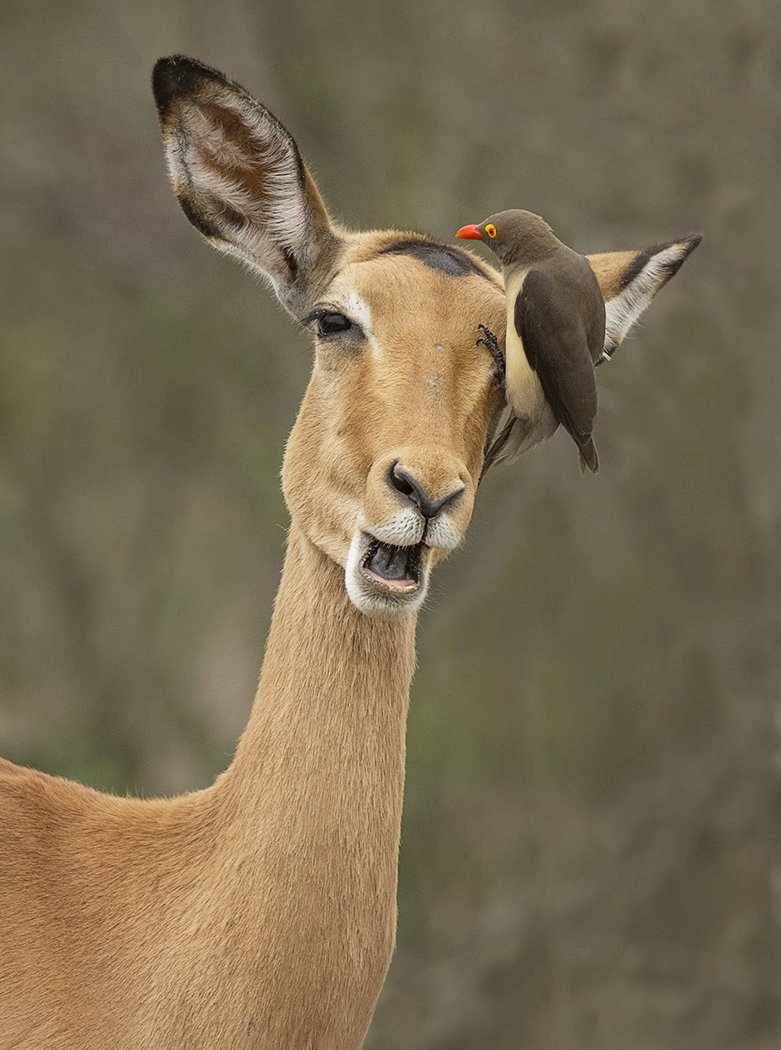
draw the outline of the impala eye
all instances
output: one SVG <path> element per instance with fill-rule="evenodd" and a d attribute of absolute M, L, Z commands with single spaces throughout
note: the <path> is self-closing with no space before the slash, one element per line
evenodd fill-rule
<path fill-rule="evenodd" d="M 326 312 L 317 316 L 317 334 L 321 337 L 326 337 L 341 333 L 346 331 L 353 327 L 352 323 L 348 318 L 341 314 L 336 312 Z"/>

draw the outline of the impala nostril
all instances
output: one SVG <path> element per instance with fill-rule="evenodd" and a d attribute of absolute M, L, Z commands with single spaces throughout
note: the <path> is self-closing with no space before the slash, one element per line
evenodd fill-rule
<path fill-rule="evenodd" d="M 457 499 L 465 490 L 465 486 L 462 482 L 452 491 L 445 496 L 437 500 L 432 499 L 430 495 L 421 483 L 397 461 L 392 467 L 389 473 L 389 481 L 393 487 L 415 505 L 423 516 L 427 519 L 433 518 L 445 507 Z"/>
<path fill-rule="evenodd" d="M 412 502 L 421 512 L 425 517 L 429 517 L 428 509 L 430 502 L 423 486 L 410 472 L 397 461 L 392 468 L 390 480 L 394 488 Z"/>
<path fill-rule="evenodd" d="M 416 484 L 409 474 L 396 461 L 391 468 L 389 475 L 389 481 L 394 488 L 401 493 L 416 502 L 415 496 L 418 490 Z"/>

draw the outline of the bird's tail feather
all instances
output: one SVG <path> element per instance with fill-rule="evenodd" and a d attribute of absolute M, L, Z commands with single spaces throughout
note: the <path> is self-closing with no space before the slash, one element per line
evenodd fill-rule
<path fill-rule="evenodd" d="M 589 438 L 586 444 L 580 447 L 580 466 L 581 474 L 585 474 L 587 468 L 594 474 L 598 473 L 599 469 L 599 461 L 596 447 L 592 438 Z"/>

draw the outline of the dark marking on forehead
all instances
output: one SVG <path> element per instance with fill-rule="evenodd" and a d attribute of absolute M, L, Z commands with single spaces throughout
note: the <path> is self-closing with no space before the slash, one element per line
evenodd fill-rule
<path fill-rule="evenodd" d="M 458 248 L 429 241 L 411 239 L 398 242 L 382 250 L 379 254 L 388 254 L 412 256 L 430 268 L 454 277 L 460 277 L 472 274 L 476 274 L 490 281 L 490 277 L 464 252 Z"/>

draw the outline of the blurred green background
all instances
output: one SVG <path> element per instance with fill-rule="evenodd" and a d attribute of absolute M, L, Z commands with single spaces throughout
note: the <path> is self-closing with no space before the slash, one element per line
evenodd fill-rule
<path fill-rule="evenodd" d="M 287 517 L 277 479 L 284 443 L 307 379 L 311 350 L 263 288 L 201 242 L 181 215 L 167 183 L 148 79 L 155 57 L 180 50 L 223 69 L 263 99 L 293 131 L 335 215 L 351 225 L 413 227 L 449 241 L 456 227 L 498 208 L 523 205 L 547 216 L 563 239 L 583 250 L 640 247 L 702 228 L 707 238 L 600 377 L 600 476 L 581 480 L 570 443 L 561 435 L 485 482 L 466 549 L 440 570 L 420 628 L 420 668 L 414 684 L 401 871 L 399 947 L 367 1046 L 373 1050 L 769 1050 L 781 1044 L 781 956 L 772 862 L 780 840 L 778 708 L 781 647 L 780 322 L 781 7 L 758 0 L 540 2 L 401 0 L 392 3 L 104 2 L 4 0 L 0 14 L 0 230 L 0 750 L 10 758 L 117 792 L 170 793 L 205 785 L 225 766 L 249 712 L 279 572 Z"/>

